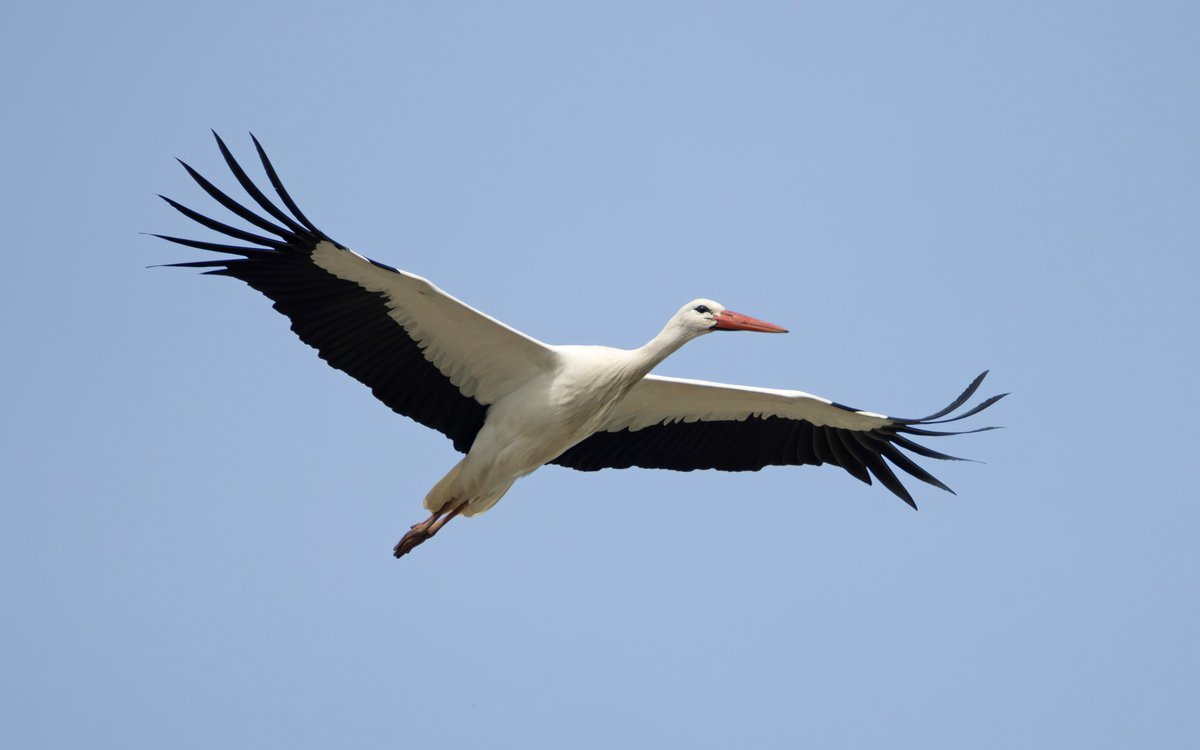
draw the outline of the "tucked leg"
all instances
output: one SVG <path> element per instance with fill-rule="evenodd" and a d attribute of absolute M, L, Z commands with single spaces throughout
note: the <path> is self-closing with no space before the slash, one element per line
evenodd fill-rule
<path fill-rule="evenodd" d="M 398 559 L 439 532 L 444 525 L 462 512 L 469 502 L 465 500 L 456 505 L 447 512 L 444 508 L 433 514 L 426 520 L 414 525 L 394 547 L 394 556 Z"/>

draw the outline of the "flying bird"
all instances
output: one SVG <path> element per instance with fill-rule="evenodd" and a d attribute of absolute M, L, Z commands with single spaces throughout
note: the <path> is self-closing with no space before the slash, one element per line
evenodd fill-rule
<path fill-rule="evenodd" d="M 978 432 L 992 427 L 958 431 L 932 430 L 928 425 L 959 420 L 982 411 L 1007 394 L 991 397 L 955 415 L 979 389 L 985 370 L 948 406 L 922 419 L 899 418 L 857 409 L 802 392 L 658 376 L 651 371 L 681 346 L 708 333 L 723 331 L 786 333 L 784 328 L 729 310 L 711 299 L 696 299 L 682 306 L 646 344 L 631 351 L 603 346 L 545 344 L 455 299 L 426 279 L 364 257 L 331 239 L 306 217 L 288 193 L 258 140 L 251 135 L 259 160 L 279 202 L 272 200 L 248 175 L 216 132 L 216 143 L 232 175 L 258 211 L 229 196 L 183 161 L 182 166 L 206 194 L 253 229 L 234 227 L 160 195 L 168 204 L 194 222 L 234 240 L 237 244 L 154 234 L 169 242 L 234 257 L 168 264 L 239 279 L 268 297 L 291 322 L 291 329 L 329 364 L 368 386 L 376 397 L 394 411 L 444 434 L 464 456 L 430 490 L 423 501 L 430 517 L 412 526 L 393 549 L 398 558 L 438 533 L 453 517 L 479 515 L 496 504 L 519 478 L 548 463 L 583 471 L 635 467 L 680 470 L 754 471 L 772 465 L 835 465 L 869 485 L 874 479 L 915 509 L 915 502 L 892 468 L 944 490 L 952 491 L 903 451 L 932 459 L 959 460 L 911 439 Z"/>

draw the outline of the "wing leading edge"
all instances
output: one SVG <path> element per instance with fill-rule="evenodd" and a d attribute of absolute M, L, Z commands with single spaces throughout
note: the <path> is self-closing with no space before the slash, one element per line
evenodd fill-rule
<path fill-rule="evenodd" d="M 274 308 L 289 318 L 292 330 L 329 364 L 368 386 L 378 399 L 397 412 L 446 435 L 465 453 L 484 421 L 488 405 L 518 383 L 552 365 L 553 353 L 547 346 L 458 301 L 424 279 L 360 256 L 328 237 L 305 216 L 288 193 L 258 140 L 251 135 L 264 172 L 283 206 L 277 205 L 255 184 L 214 131 L 218 147 L 233 176 L 260 211 L 255 211 L 226 194 L 184 162 L 180 162 L 201 188 L 221 206 L 266 235 L 222 223 L 166 197 L 159 196 L 186 217 L 241 244 L 229 244 L 157 234 L 153 235 L 184 246 L 239 257 L 179 263 L 172 266 L 210 269 L 206 273 L 237 278 L 272 299 Z"/>

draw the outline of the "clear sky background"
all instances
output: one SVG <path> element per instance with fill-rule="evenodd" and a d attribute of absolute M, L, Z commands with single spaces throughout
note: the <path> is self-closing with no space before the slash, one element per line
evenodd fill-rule
<path fill-rule="evenodd" d="M 9 748 L 418 747 L 1176 748 L 1200 745 L 1200 507 L 1195 486 L 1200 205 L 1200 7 L 1193 2 L 817 3 L 199 3 L 63 3 L 11 6 L 0 29 L 4 273 L 0 274 L 3 519 L 0 523 L 0 743 Z M 661 373 L 806 390 L 866 409 L 914 417 L 942 407 L 981 369 L 993 370 L 984 391 L 1015 394 L 975 421 L 1008 429 L 940 441 L 934 447 L 983 462 L 933 465 L 958 496 L 913 482 L 921 512 L 828 466 L 744 474 L 543 470 L 520 482 L 492 513 L 459 522 L 400 562 L 389 554 L 429 488 L 458 458 L 445 438 L 393 414 L 354 381 L 320 362 L 262 297 L 238 282 L 148 266 L 204 257 L 138 232 L 197 233 L 154 194 L 213 209 L 172 158 L 181 157 L 233 191 L 208 130 L 215 127 L 251 163 L 250 130 L 261 138 L 300 205 L 332 237 L 374 258 L 427 276 L 458 297 L 548 342 L 639 346 L 685 301 L 701 295 L 790 328 L 791 335 L 705 337 L 666 362 Z"/>

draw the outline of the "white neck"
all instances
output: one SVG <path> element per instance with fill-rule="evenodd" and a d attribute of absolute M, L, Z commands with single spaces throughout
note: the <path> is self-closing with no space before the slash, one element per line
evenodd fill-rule
<path fill-rule="evenodd" d="M 635 367 L 643 377 L 669 356 L 689 341 L 707 332 L 703 330 L 690 330 L 682 326 L 672 318 L 660 333 L 644 345 L 632 351 Z"/>

